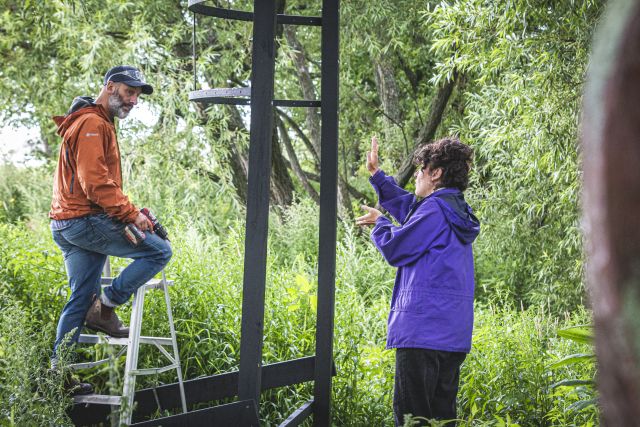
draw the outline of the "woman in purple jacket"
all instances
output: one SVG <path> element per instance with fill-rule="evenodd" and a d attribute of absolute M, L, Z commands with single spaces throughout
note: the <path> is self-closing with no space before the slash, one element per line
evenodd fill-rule
<path fill-rule="evenodd" d="M 370 181 L 378 195 L 380 204 L 400 225 L 395 225 L 379 211 L 366 205 L 362 207 L 369 212 L 355 221 L 359 225 L 374 225 L 371 235 L 372 240 L 387 262 L 397 268 L 388 323 L 387 348 L 396 348 L 396 368 L 394 398 L 395 424 L 402 425 L 405 414 L 440 420 L 455 419 L 460 366 L 470 350 L 473 324 L 474 272 L 472 244 L 479 232 L 480 224 L 462 195 L 467 186 L 473 150 L 455 138 L 445 138 L 423 147 L 416 155 L 415 196 L 402 188 L 378 167 L 378 141 L 373 137 L 371 151 L 367 153 L 367 168 L 371 175 Z"/>

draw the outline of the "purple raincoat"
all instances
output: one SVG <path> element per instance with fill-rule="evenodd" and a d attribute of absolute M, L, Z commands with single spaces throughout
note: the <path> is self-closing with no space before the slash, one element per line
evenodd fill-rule
<path fill-rule="evenodd" d="M 387 262 L 398 268 L 393 291 L 388 326 L 387 348 L 419 348 L 466 353 L 470 352 L 473 324 L 474 268 L 472 244 L 479 232 L 480 225 L 459 189 L 443 188 L 420 200 L 396 184 L 395 180 L 380 170 L 369 179 L 378 195 L 380 204 L 402 225 L 396 227 L 386 216 L 379 217 L 371 233 L 372 240 Z"/>

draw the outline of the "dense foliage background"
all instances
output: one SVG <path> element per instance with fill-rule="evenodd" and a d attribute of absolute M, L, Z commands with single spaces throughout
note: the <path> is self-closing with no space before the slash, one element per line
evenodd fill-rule
<path fill-rule="evenodd" d="M 382 167 L 408 187 L 412 151 L 435 138 L 454 133 L 475 148 L 475 167 L 467 197 L 483 224 L 476 245 L 477 312 L 473 351 L 465 362 L 460 400 L 461 414 L 470 424 L 579 425 L 597 422 L 597 407 L 579 403 L 592 398 L 593 364 L 550 366 L 562 357 L 589 349 L 555 336 L 559 328 L 591 322 L 584 305 L 583 258 L 578 213 L 580 173 L 577 140 L 578 109 L 592 33 L 602 9 L 602 1 L 454 0 L 437 2 L 349 0 L 341 5 L 340 168 L 340 217 L 337 277 L 335 415 L 336 425 L 390 425 L 394 353 L 384 350 L 385 323 L 394 272 L 371 247 L 366 232 L 351 225 L 360 203 L 375 203 L 363 161 L 372 134 L 381 137 Z M 194 87 L 191 47 L 193 17 L 183 1 L 1 1 L 0 15 L 0 123 L 40 129 L 32 149 L 43 165 L 26 167 L 9 164 L 0 167 L 0 305 L 3 329 L 0 340 L 1 417 L 16 425 L 65 424 L 64 403 L 54 398 L 56 382 L 46 376 L 47 358 L 59 312 L 68 294 L 61 256 L 48 234 L 46 217 L 59 142 L 51 116 L 64 113 L 75 96 L 98 94 L 104 72 L 117 62 L 140 66 L 157 91 L 138 107 L 150 111 L 150 126 L 131 118 L 118 123 L 126 191 L 138 205 L 151 207 L 170 228 L 177 251 L 167 273 L 178 282 L 173 298 L 186 377 L 224 372 L 237 367 L 248 144 L 248 109 L 230 106 L 206 106 L 189 103 L 186 93 Z M 275 118 L 267 314 L 264 357 L 266 363 L 313 353 L 318 210 L 319 111 L 281 108 Z M 247 86 L 250 78 L 250 24 L 197 17 L 196 88 Z M 319 29 L 284 26 L 279 31 L 276 97 L 316 99 L 319 95 Z M 266 393 L 261 417 L 276 424 L 311 392 L 308 385 Z M 280 1 L 280 9 L 289 14 L 319 15 L 320 1 Z M 85 374 L 101 387 L 107 387 L 104 371 Z M 223 6 L 251 10 L 249 1 L 221 1 Z M 582 382 L 551 387 L 565 378 Z M 149 327 L 162 329 L 162 318 Z M 43 398 L 31 400 L 35 388 Z"/>

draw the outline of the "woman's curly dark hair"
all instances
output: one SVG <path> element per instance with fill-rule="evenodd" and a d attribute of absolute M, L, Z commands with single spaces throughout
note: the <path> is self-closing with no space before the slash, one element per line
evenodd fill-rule
<path fill-rule="evenodd" d="M 468 187 L 469 175 L 473 153 L 473 149 L 455 137 L 447 137 L 424 146 L 414 155 L 414 163 L 418 166 L 424 167 L 429 166 L 431 170 L 442 168 L 442 178 L 438 187 L 453 187 L 463 191 Z"/>

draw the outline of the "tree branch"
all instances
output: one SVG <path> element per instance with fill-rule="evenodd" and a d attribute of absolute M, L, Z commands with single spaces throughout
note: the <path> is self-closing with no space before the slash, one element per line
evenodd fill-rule
<path fill-rule="evenodd" d="M 301 167 L 285 126 L 284 123 L 280 117 L 276 116 L 278 130 L 279 130 L 281 140 L 285 146 L 289 159 L 289 166 L 294 172 L 307 192 L 318 205 L 320 201 L 319 196 L 317 192 L 309 182 Z"/>
<path fill-rule="evenodd" d="M 301 139 L 311 154 L 314 161 L 314 166 L 316 171 L 320 171 L 320 159 L 313 145 L 302 129 L 299 126 L 296 121 L 282 110 L 276 107 L 275 109 L 276 113 L 282 117 L 287 123 L 296 133 Z"/>
<path fill-rule="evenodd" d="M 420 130 L 414 147 L 410 154 L 404 159 L 398 172 L 394 178 L 398 184 L 402 187 L 406 185 L 413 173 L 414 168 L 413 159 L 416 152 L 426 144 L 433 139 L 437 129 L 442 120 L 443 115 L 449 99 L 456 84 L 457 80 L 457 73 L 452 80 L 447 82 L 439 88 L 431 103 L 430 112 L 428 120 Z"/>

